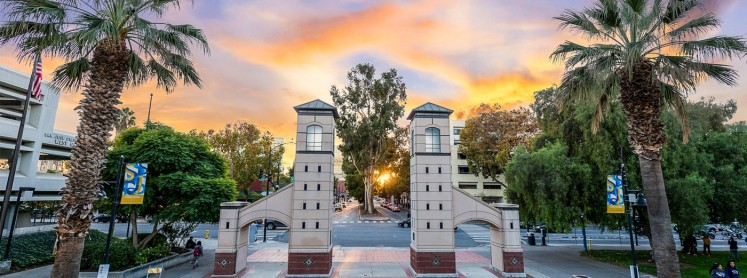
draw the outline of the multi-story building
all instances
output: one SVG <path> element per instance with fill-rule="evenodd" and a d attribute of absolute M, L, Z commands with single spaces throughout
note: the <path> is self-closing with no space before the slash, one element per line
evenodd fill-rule
<path fill-rule="evenodd" d="M 49 84 L 43 81 L 42 90 L 44 95 L 41 100 L 31 99 L 25 124 L 15 178 L 12 188 L 11 211 L 16 207 L 15 201 L 20 187 L 32 187 L 36 189 L 29 197 L 29 192 L 22 198 L 22 202 L 31 201 L 52 201 L 61 199 L 59 193 L 65 182 L 64 172 L 66 172 L 71 150 L 75 142 L 75 134 L 54 129 L 55 118 L 61 93 Z M 0 200 L 4 197 L 12 157 L 17 136 L 30 73 L 21 73 L 5 67 L 0 66 Z"/>
<path fill-rule="evenodd" d="M 450 142 L 454 147 L 451 148 L 452 184 L 462 189 L 477 197 L 481 197 L 483 201 L 490 203 L 502 203 L 506 202 L 504 197 L 505 181 L 505 177 L 502 175 L 498 177 L 498 181 L 495 181 L 490 178 L 485 178 L 481 176 L 475 176 L 469 169 L 465 155 L 459 152 L 460 136 L 461 131 L 465 126 L 465 121 L 461 120 L 450 120 Z"/>

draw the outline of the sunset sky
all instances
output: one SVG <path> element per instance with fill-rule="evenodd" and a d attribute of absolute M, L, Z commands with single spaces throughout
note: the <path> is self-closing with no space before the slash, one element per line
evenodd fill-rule
<path fill-rule="evenodd" d="M 294 137 L 295 115 L 293 106 L 318 98 L 331 104 L 330 89 L 332 85 L 345 86 L 347 71 L 357 63 L 371 63 L 381 72 L 390 68 L 396 68 L 408 87 L 406 111 L 428 101 L 456 110 L 453 119 L 464 119 L 480 103 L 499 103 L 506 107 L 530 104 L 533 100 L 533 92 L 551 86 L 559 81 L 563 68 L 547 59 L 554 48 L 565 40 L 583 41 L 567 31 L 559 30 L 553 18 L 566 9 L 576 10 L 589 6 L 592 1 L 548 0 L 517 1 L 512 0 L 451 1 L 291 1 L 196 0 L 193 6 L 186 0 L 180 11 L 169 12 L 163 21 L 174 23 L 190 23 L 204 30 L 210 42 L 211 52 L 209 56 L 197 52 L 194 58 L 204 82 L 203 88 L 179 87 L 169 95 L 153 84 L 125 91 L 122 104 L 135 111 L 139 126 L 146 119 L 150 92 L 154 93 L 151 118 L 182 131 L 220 129 L 227 123 L 245 120 L 288 140 Z M 735 99 L 740 108 L 734 120 L 747 120 L 747 59 L 729 61 L 741 74 L 738 87 L 729 87 L 711 82 L 703 84 L 691 99 L 714 95 L 719 101 Z M 722 29 L 712 34 L 747 35 L 747 1 L 727 0 L 711 0 L 705 6 L 723 21 Z M 58 130 L 74 131 L 79 119 L 73 110 L 81 96 L 79 92 L 63 92 L 55 125 Z M 13 46 L 5 46 L 0 49 L 0 64 L 28 73 L 30 65 L 17 63 Z M 44 73 L 47 78 L 60 61 L 45 59 Z"/>

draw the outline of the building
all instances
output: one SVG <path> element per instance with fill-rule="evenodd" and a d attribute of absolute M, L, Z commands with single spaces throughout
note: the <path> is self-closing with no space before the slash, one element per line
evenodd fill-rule
<path fill-rule="evenodd" d="M 477 197 L 488 203 L 505 203 L 504 193 L 505 185 L 505 177 L 501 175 L 498 182 L 492 180 L 492 179 L 474 175 L 469 169 L 466 158 L 459 150 L 458 146 L 460 143 L 460 132 L 465 126 L 465 121 L 461 120 L 450 120 L 450 143 L 454 146 L 451 150 L 452 184 L 458 187 Z"/>
<path fill-rule="evenodd" d="M 31 98 L 28 109 L 15 179 L 13 183 L 9 210 L 14 210 L 17 206 L 16 201 L 19 187 L 30 187 L 35 188 L 35 192 L 25 192 L 21 199 L 22 202 L 33 201 L 54 201 L 61 200 L 60 191 L 64 186 L 66 178 L 62 175 L 68 171 L 68 162 L 70 158 L 70 152 L 75 143 L 75 134 L 54 129 L 55 119 L 60 95 L 60 91 L 43 81 L 42 90 L 44 95 L 40 101 Z M 14 150 L 29 80 L 30 73 L 21 73 L 0 65 L 0 201 L 4 196 L 8 178 L 10 165 Z M 5 227 L 9 227 L 11 217 L 7 217 Z M 23 221 L 19 221 L 18 226 L 24 226 Z"/>

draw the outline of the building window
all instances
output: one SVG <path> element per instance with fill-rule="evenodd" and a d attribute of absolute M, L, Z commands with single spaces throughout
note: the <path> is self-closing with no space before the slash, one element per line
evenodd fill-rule
<path fill-rule="evenodd" d="M 304 201 L 303 205 L 303 209 L 306 210 L 306 204 Z"/>
<path fill-rule="evenodd" d="M 307 127 L 306 141 L 306 150 L 311 151 L 322 151 L 322 127 L 318 125 L 312 125 Z"/>
<path fill-rule="evenodd" d="M 424 191 L 429 191 L 429 185 L 426 185 L 426 190 Z"/>
<path fill-rule="evenodd" d="M 425 173 L 429 173 L 429 167 L 425 167 Z"/>
<path fill-rule="evenodd" d="M 457 155 L 458 159 L 462 160 L 466 160 L 466 155 L 460 152 L 461 153 L 457 153 Z"/>
<path fill-rule="evenodd" d="M 319 210 L 320 208 L 320 204 L 318 201 L 316 204 L 316 209 Z"/>
<path fill-rule="evenodd" d="M 429 204 L 426 204 L 426 210 L 429 210 Z"/>
<path fill-rule="evenodd" d="M 317 184 L 317 191 L 320 191 L 321 189 L 321 185 L 319 184 Z"/>
<path fill-rule="evenodd" d="M 483 184 L 483 188 L 486 189 L 500 189 L 502 188 L 502 184 L 500 183 L 489 183 L 487 182 Z"/>
<path fill-rule="evenodd" d="M 427 229 L 430 229 L 430 222 L 427 222 Z"/>
<path fill-rule="evenodd" d="M 319 230 L 319 222 L 316 222 L 316 226 L 315 224 L 317 230 L 318 228 Z"/>
<path fill-rule="evenodd" d="M 438 173 L 441 174 L 442 172 L 442 168 L 440 167 L 438 167 Z"/>
<path fill-rule="evenodd" d="M 460 135 L 462 129 L 460 128 L 454 128 L 453 131 L 453 135 Z"/>
<path fill-rule="evenodd" d="M 307 189 L 307 184 L 304 184 L 303 190 L 306 191 Z"/>
<path fill-rule="evenodd" d="M 442 228 L 443 230 L 443 222 L 440 222 L 440 226 L 439 224 L 441 230 Z"/>
<path fill-rule="evenodd" d="M 304 172 L 308 172 L 308 165 L 305 165 L 304 168 Z"/>
<path fill-rule="evenodd" d="M 322 167 L 320 164 L 318 167 L 318 172 L 322 172 Z"/>
<path fill-rule="evenodd" d="M 442 185 L 438 185 L 440 186 L 437 188 L 439 188 L 439 192 L 443 191 L 442 190 Z"/>
<path fill-rule="evenodd" d="M 431 128 L 426 128 L 425 133 L 425 152 L 434 153 L 436 153 L 441 152 L 440 147 L 440 131 L 439 129 L 434 127 L 429 127 Z"/>
<path fill-rule="evenodd" d="M 461 165 L 459 166 L 458 167 L 458 173 L 461 174 L 470 174 L 469 167 L 465 165 Z"/>
<path fill-rule="evenodd" d="M 439 210 L 443 210 L 443 204 L 439 204 Z"/>
<path fill-rule="evenodd" d="M 458 185 L 460 189 L 477 189 L 477 183 L 460 182 Z"/>
<path fill-rule="evenodd" d="M 302 229 L 305 229 L 305 222 L 302 222 Z"/>

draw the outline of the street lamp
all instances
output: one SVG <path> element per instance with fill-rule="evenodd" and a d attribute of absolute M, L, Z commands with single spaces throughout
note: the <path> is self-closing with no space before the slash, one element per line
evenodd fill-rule
<path fill-rule="evenodd" d="M 292 142 L 281 143 L 269 149 L 267 162 L 266 181 L 267 179 L 266 192 L 266 196 L 264 197 L 268 197 L 270 193 L 269 194 L 269 189 L 271 181 L 272 156 L 272 152 L 276 149 L 286 144 L 295 144 L 295 142 L 290 141 Z M 266 218 L 264 219 L 263 228 L 264 233 L 263 238 L 263 242 L 266 242 L 267 238 L 267 220 Z"/>
<path fill-rule="evenodd" d="M 4 257 L 7 260 L 9 260 L 9 255 L 13 237 L 14 230 L 15 228 L 18 215 L 18 211 L 20 210 L 21 203 L 21 199 L 23 192 L 27 191 L 34 192 L 36 188 L 32 187 L 20 187 L 18 192 L 14 214 L 9 231 L 8 241 L 6 247 Z"/>
<path fill-rule="evenodd" d="M 626 174 L 625 165 L 624 162 L 621 166 L 621 180 L 624 193 L 623 199 L 627 196 L 628 200 L 624 201 L 627 222 L 630 238 L 631 254 L 632 264 L 630 269 L 632 278 L 639 278 L 639 274 L 636 259 L 634 239 L 634 236 L 631 219 L 634 212 L 634 207 L 645 207 L 647 203 L 642 193 L 638 190 L 628 190 L 627 185 L 627 179 Z"/>

